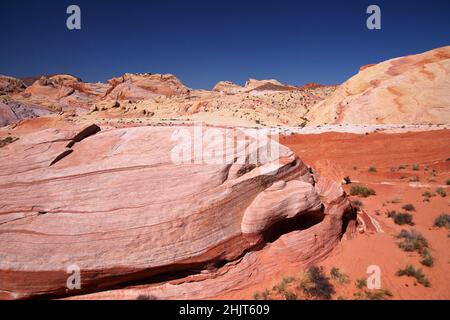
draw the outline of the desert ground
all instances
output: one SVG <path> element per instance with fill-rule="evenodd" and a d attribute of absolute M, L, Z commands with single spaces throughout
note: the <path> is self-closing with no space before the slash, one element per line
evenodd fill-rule
<path fill-rule="evenodd" d="M 72 75 L 62 74 L 23 79 L 0 75 L 0 267 L 0 299 L 246 299 L 306 300 L 450 299 L 450 171 L 450 46 L 361 67 L 356 74 L 343 84 L 288 85 L 273 79 L 263 80 L 249 79 L 243 86 L 222 80 L 210 90 L 190 89 L 172 74 L 125 74 L 103 83 L 87 83 Z M 372 286 L 374 268 L 379 271 L 379 286 Z M 260 156 L 273 147 L 279 152 L 266 158 Z"/>

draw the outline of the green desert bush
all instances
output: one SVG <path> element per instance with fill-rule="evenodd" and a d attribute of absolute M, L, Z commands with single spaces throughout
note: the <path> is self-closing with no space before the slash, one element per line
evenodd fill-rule
<path fill-rule="evenodd" d="M 447 194 L 444 188 L 440 187 L 436 189 L 436 193 L 442 197 L 446 197 L 447 195 Z"/>
<path fill-rule="evenodd" d="M 434 222 L 434 226 L 440 228 L 445 228 L 450 229 L 450 215 L 448 214 L 442 214 L 436 218 Z"/>
<path fill-rule="evenodd" d="M 416 211 L 415 207 L 413 206 L 415 205 L 410 204 L 406 204 L 401 208 L 407 211 Z"/>
<path fill-rule="evenodd" d="M 386 300 L 392 297 L 393 296 L 391 292 L 392 291 L 390 291 L 386 289 L 381 289 L 377 290 L 365 290 L 362 292 L 358 292 L 354 294 L 355 298 L 358 300 Z"/>
<path fill-rule="evenodd" d="M 428 249 L 425 249 L 421 254 L 421 258 L 420 263 L 425 266 L 430 267 L 432 267 L 434 264 L 434 258 Z"/>
<path fill-rule="evenodd" d="M 414 164 L 412 167 L 413 171 L 419 171 L 420 170 L 420 166 L 418 164 Z"/>
<path fill-rule="evenodd" d="M 333 267 L 330 272 L 332 278 L 342 284 L 346 284 L 349 283 L 349 279 L 348 276 L 341 272 L 339 268 Z"/>
<path fill-rule="evenodd" d="M 255 292 L 253 295 L 253 299 L 256 300 L 270 300 L 270 293 L 267 289 L 262 292 Z"/>
<path fill-rule="evenodd" d="M 412 252 L 417 251 L 415 252 L 421 253 L 426 249 L 428 248 L 428 241 L 424 238 L 422 234 L 415 230 L 408 231 L 406 230 L 402 230 L 397 236 L 397 237 L 400 241 L 398 244 L 399 248 L 407 252 Z"/>
<path fill-rule="evenodd" d="M 315 266 L 311 266 L 304 275 L 301 280 L 298 288 L 304 292 L 308 296 L 312 298 L 318 299 L 329 300 L 335 292 L 333 285 L 330 283 L 329 279 L 325 274 L 322 268 Z"/>
<path fill-rule="evenodd" d="M 372 173 L 376 173 L 377 171 L 378 170 L 374 167 L 370 167 L 368 170 L 368 172 Z"/>
<path fill-rule="evenodd" d="M 376 195 L 376 193 L 373 189 L 366 187 L 358 185 L 357 186 L 353 186 L 350 191 L 350 194 L 353 196 L 360 196 L 366 198 L 373 195 Z"/>
<path fill-rule="evenodd" d="M 430 283 L 429 281 L 423 273 L 421 268 L 417 269 L 412 265 L 407 265 L 404 269 L 398 270 L 396 274 L 398 276 L 404 276 L 411 277 L 415 278 L 418 283 L 421 284 L 426 287 L 430 287 Z"/>
<path fill-rule="evenodd" d="M 399 225 L 414 225 L 413 221 L 413 217 L 411 214 L 407 213 L 398 213 L 395 211 L 391 211 L 388 213 L 388 217 L 392 218 L 395 223 Z"/>
<path fill-rule="evenodd" d="M 284 300 L 297 300 L 298 298 L 297 294 L 288 290 L 287 290 L 283 293 L 283 297 L 286 299 Z"/>
<path fill-rule="evenodd" d="M 367 287 L 367 280 L 365 279 L 358 279 L 355 284 L 358 289 L 362 289 Z"/>

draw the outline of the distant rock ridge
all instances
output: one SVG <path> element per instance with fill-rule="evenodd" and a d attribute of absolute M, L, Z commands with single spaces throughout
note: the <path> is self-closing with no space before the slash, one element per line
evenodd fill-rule
<path fill-rule="evenodd" d="M 360 72 L 340 86 L 332 96 L 312 107 L 307 116 L 310 125 L 329 124 L 450 124 L 450 45 L 423 53 L 389 60 L 375 65 L 371 65 L 362 68 Z"/>

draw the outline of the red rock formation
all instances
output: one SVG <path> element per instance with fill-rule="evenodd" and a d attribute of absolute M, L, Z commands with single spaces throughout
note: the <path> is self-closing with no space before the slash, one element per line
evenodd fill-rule
<path fill-rule="evenodd" d="M 243 91 L 245 89 L 244 88 L 231 82 L 227 81 L 221 81 L 217 83 L 212 90 L 216 92 L 220 92 L 228 94 L 235 94 Z"/>
<path fill-rule="evenodd" d="M 26 135 L 0 150 L 0 169 L 2 173 L 0 207 L 0 241 L 3 245 L 0 262 L 0 298 L 14 299 L 48 296 L 75 295 L 92 291 L 100 291 L 131 281 L 154 282 L 163 274 L 182 279 L 182 273 L 205 269 L 210 265 L 229 263 L 208 281 L 185 283 L 175 287 L 169 283 L 153 288 L 165 297 L 208 297 L 238 289 L 261 279 L 256 270 L 272 273 L 287 265 L 311 263 L 327 255 L 342 235 L 343 214 L 349 207 L 341 187 L 317 177 L 288 149 L 280 146 L 280 154 L 276 161 L 258 165 L 236 162 L 228 164 L 187 164 L 172 162 L 174 149 L 178 145 L 174 139 L 183 129 L 193 136 L 193 128 L 141 127 L 100 131 L 94 126 L 87 128 L 50 129 Z M 73 265 L 80 267 L 82 290 L 67 291 L 67 268 Z M 214 148 L 216 142 L 204 142 L 204 149 Z M 252 252 L 256 247 L 265 246 L 263 250 Z M 226 136 L 231 132 L 217 129 Z"/>
<path fill-rule="evenodd" d="M 13 98 L 21 102 L 31 103 L 53 111 L 68 111 L 80 109 L 83 110 L 89 109 L 91 105 L 101 98 L 106 92 L 109 86 L 104 84 L 96 84 L 84 83 L 78 78 L 68 75 L 55 75 L 53 76 L 44 76 L 35 82 L 22 93 L 17 95 L 13 95 Z"/>
<path fill-rule="evenodd" d="M 118 100 L 140 100 L 153 99 L 158 96 L 167 96 L 184 95 L 189 93 L 189 89 L 185 86 L 174 75 L 166 74 L 168 75 L 156 74 L 128 74 L 128 73 L 120 77 L 111 79 L 108 82 L 111 86 L 106 96 L 107 99 Z"/>
<path fill-rule="evenodd" d="M 22 92 L 26 87 L 26 85 L 20 80 L 12 77 L 4 76 L 0 75 L 0 95 L 3 94 L 10 94 Z"/>

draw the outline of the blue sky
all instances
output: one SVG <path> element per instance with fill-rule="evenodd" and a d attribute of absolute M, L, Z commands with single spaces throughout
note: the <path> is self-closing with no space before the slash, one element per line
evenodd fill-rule
<path fill-rule="evenodd" d="M 90 82 L 103 81 L 126 72 L 173 73 L 191 88 L 209 88 L 222 79 L 242 84 L 249 78 L 275 78 L 286 83 L 299 85 L 309 82 L 328 84 L 341 83 L 357 72 L 361 65 L 378 62 L 395 57 L 421 52 L 450 44 L 450 0 L 409 1 L 403 0 L 376 1 L 354 0 L 277 1 L 259 0 L 184 0 L 159 1 L 51 0 L 2 0 L 0 6 L 1 47 L 0 54 L 0 73 L 19 77 L 58 73 L 70 73 Z M 82 11 L 82 31 L 69 31 L 66 27 L 66 8 L 71 4 L 78 4 Z M 382 31 L 371 31 L 366 28 L 366 8 L 371 4 L 380 5 L 382 12 Z"/>

